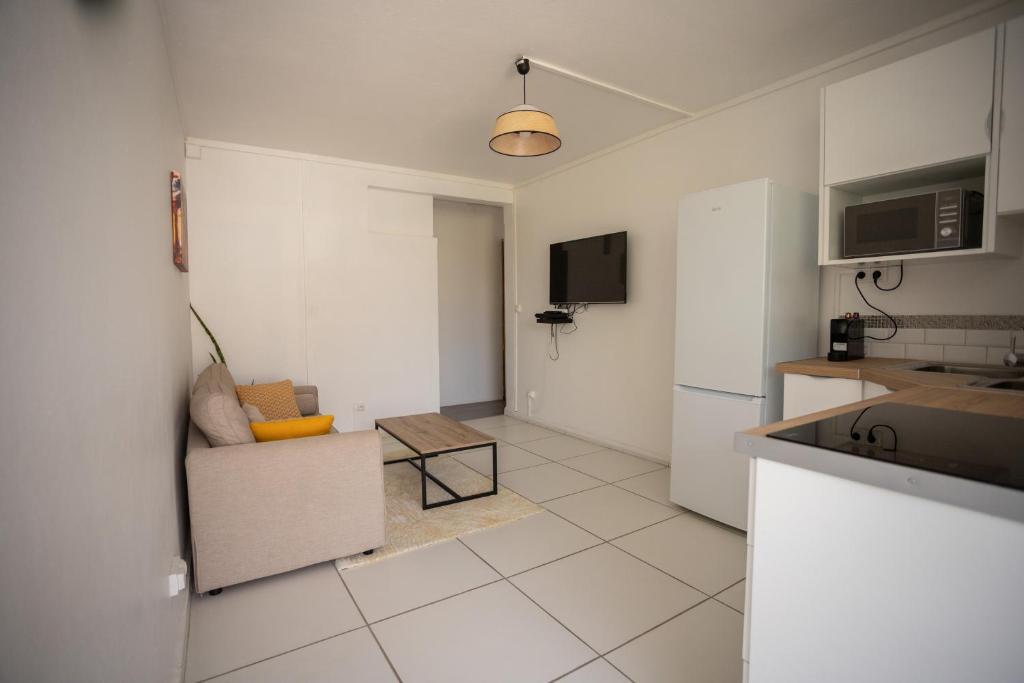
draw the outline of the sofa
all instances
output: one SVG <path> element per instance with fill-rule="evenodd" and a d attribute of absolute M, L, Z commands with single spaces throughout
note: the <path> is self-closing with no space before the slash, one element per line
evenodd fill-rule
<path fill-rule="evenodd" d="M 370 551 L 385 544 L 385 511 L 381 441 L 376 431 L 329 434 L 295 439 L 213 446 L 193 419 L 190 423 L 185 461 L 191 534 L 194 589 L 201 593 L 362 552 Z M 223 365 L 220 374 L 198 379 L 195 391 L 234 392 L 234 384 Z M 296 400 L 303 415 L 319 414 L 317 387 L 295 386 Z"/>

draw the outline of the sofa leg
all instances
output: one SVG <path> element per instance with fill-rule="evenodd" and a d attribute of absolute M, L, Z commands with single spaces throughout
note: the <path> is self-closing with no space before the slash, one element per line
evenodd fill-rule
<path fill-rule="evenodd" d="M 374 553 L 374 549 L 370 549 L 363 552 L 363 554 L 368 556 L 373 554 Z"/>
<path fill-rule="evenodd" d="M 218 588 L 208 591 L 208 595 L 211 596 L 215 596 L 219 595 L 222 591 L 222 588 Z"/>

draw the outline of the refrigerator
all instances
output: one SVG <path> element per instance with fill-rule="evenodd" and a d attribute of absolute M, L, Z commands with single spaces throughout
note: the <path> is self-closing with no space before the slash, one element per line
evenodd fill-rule
<path fill-rule="evenodd" d="M 818 329 L 817 198 L 812 195 L 762 179 L 689 194 L 678 203 L 675 358 L 670 499 L 679 505 L 739 529 L 747 529 L 750 457 L 733 451 L 734 433 L 782 419 L 782 378 L 772 371 L 777 362 L 817 356 Z"/>

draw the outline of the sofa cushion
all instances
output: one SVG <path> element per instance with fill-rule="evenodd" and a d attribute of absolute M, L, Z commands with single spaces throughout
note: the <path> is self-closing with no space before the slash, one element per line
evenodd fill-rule
<path fill-rule="evenodd" d="M 190 415 L 192 420 L 203 433 L 211 445 L 215 447 L 251 443 L 255 440 L 249 426 L 249 421 L 239 402 L 234 389 L 234 382 L 225 365 L 218 363 L 212 364 L 203 371 L 196 380 L 190 405 Z"/>
<path fill-rule="evenodd" d="M 257 442 L 262 442 L 324 435 L 330 432 L 334 417 L 330 415 L 320 415 L 300 418 L 251 423 L 250 426 Z"/>
<path fill-rule="evenodd" d="M 301 417 L 291 380 L 286 380 L 270 384 L 240 385 L 236 387 L 237 395 L 241 402 L 253 405 L 257 408 L 267 420 L 289 419 Z"/>
<path fill-rule="evenodd" d="M 255 422 L 262 422 L 267 421 L 265 417 L 257 407 L 248 403 L 242 403 L 242 408 L 245 414 L 250 423 Z"/>

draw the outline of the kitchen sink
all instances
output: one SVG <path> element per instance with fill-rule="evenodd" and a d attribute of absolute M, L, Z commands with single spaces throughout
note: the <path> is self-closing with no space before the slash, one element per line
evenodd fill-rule
<path fill-rule="evenodd" d="M 972 375 L 996 379 L 1003 379 L 1012 380 L 1024 378 L 1024 368 L 1017 368 L 975 365 L 927 364 L 919 367 L 909 368 L 915 371 L 939 373 Z"/>
<path fill-rule="evenodd" d="M 1020 391 L 1024 391 L 1024 379 L 1018 379 L 1016 380 L 1003 380 L 989 384 L 984 388 L 997 389 L 1002 389 Z"/>

